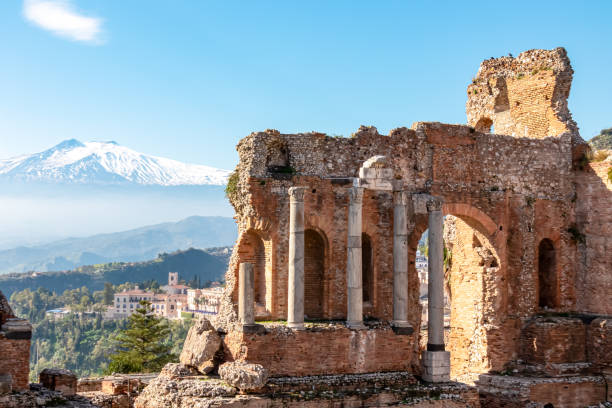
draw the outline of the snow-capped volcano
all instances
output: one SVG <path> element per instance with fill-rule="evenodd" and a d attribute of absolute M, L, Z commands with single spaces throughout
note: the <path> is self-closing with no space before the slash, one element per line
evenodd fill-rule
<path fill-rule="evenodd" d="M 142 154 L 113 142 L 89 142 L 83 143 L 74 139 L 64 141 L 49 149 L 39 153 L 0 160 L 0 179 L 83 184 L 118 184 L 133 183 L 143 185 L 177 186 L 182 185 L 222 185 L 226 183 L 229 171 L 202 165 L 188 164 L 169 159 Z"/>

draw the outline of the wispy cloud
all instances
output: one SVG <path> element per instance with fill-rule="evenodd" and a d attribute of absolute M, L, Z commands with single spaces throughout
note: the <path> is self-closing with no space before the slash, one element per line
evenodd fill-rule
<path fill-rule="evenodd" d="M 103 43 L 102 19 L 94 17 L 85 16 L 74 10 L 69 0 L 24 0 L 23 7 L 23 13 L 26 19 L 44 29 L 48 30 L 57 35 L 75 41 L 85 42 L 95 44 L 99 44 Z"/>

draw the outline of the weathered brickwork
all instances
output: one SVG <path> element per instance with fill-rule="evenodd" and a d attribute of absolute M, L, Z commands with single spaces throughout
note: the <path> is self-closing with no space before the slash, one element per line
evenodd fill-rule
<path fill-rule="evenodd" d="M 491 126 L 494 126 L 495 133 L 512 135 L 518 137 L 541 138 L 559 135 L 565 132 L 577 130 L 567 107 L 567 100 L 570 90 L 573 72 L 564 49 L 558 48 L 554 50 L 531 50 L 520 54 L 517 58 L 505 57 L 487 60 L 482 63 L 476 76 L 468 88 L 468 101 L 466 107 L 469 124 L 482 131 L 490 131 Z"/>
<path fill-rule="evenodd" d="M 29 383 L 29 368 L 30 346 L 30 340 L 13 340 L 4 338 L 0 332 L 0 349 L 3 353 L 0 353 L 0 372 L 11 374 L 13 381 L 13 389 L 17 390 L 26 389 Z"/>
<path fill-rule="evenodd" d="M 268 367 L 270 376 L 296 376 L 353 373 L 364 373 L 386 371 L 413 371 L 418 359 L 416 342 L 417 336 L 396 335 L 390 327 L 373 328 L 369 330 L 353 331 L 341 325 L 330 324 L 309 328 L 303 331 L 293 331 L 283 326 L 268 326 L 266 334 L 247 334 L 236 331 L 229 333 L 224 340 L 224 347 L 226 358 L 236 361 L 246 361 Z"/>
<path fill-rule="evenodd" d="M 481 408 L 493 408 L 502 407 L 506 408 L 539 407 L 550 406 L 564 408 L 572 408 L 592 406 L 597 406 L 602 402 L 606 401 L 606 382 L 602 377 L 588 376 L 581 377 L 541 378 L 502 376 L 485 374 L 480 377 L 478 384 L 481 397 Z"/>
<path fill-rule="evenodd" d="M 588 360 L 598 369 L 605 369 L 609 370 L 612 365 L 612 318 L 597 318 L 592 321 L 587 330 L 587 352 Z"/>
<path fill-rule="evenodd" d="M 520 351 L 520 358 L 530 364 L 565 363 L 573 363 L 586 361 L 586 328 L 584 324 L 580 319 L 573 318 L 559 318 L 543 317 L 535 319 L 527 324 L 523 329 L 521 338 Z"/>
<path fill-rule="evenodd" d="M 612 303 L 611 299 L 612 287 L 612 280 L 611 276 L 612 264 L 612 184 L 607 174 L 612 167 L 608 161 L 599 163 L 590 163 L 582 170 L 576 171 L 576 244 L 579 249 L 577 267 L 577 310 L 607 315 L 612 315 Z"/>
<path fill-rule="evenodd" d="M 16 318 L 4 295 L 0 291 L 0 375 L 10 374 L 12 378 L 12 390 L 19 390 L 27 389 L 28 385 L 31 331 L 32 329 L 30 325 L 26 320 Z"/>

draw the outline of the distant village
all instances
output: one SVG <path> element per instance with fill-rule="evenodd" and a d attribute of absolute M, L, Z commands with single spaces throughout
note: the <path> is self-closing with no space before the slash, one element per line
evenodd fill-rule
<path fill-rule="evenodd" d="M 159 316 L 170 319 L 183 319 L 187 317 L 193 317 L 197 314 L 210 315 L 217 315 L 223 288 L 220 282 L 213 282 L 209 288 L 195 289 L 180 283 L 178 272 L 169 272 L 168 277 L 168 283 L 160 288 L 160 293 L 140 289 L 138 285 L 132 289 L 115 293 L 113 302 L 102 314 L 104 319 L 122 319 L 129 316 L 142 306 L 138 303 L 143 300 L 150 302 L 153 313 Z M 51 309 L 46 312 L 47 316 L 58 319 L 72 312 L 68 307 Z M 86 314 L 95 312 L 89 310 Z"/>

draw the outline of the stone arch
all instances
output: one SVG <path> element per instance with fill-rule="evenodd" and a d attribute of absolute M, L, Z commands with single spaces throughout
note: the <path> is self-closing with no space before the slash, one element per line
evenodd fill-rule
<path fill-rule="evenodd" d="M 267 245 L 260 232 L 250 229 L 241 235 L 238 247 L 239 263 L 246 262 L 254 264 L 254 296 L 256 317 L 265 316 L 269 314 L 271 308 L 268 301 L 271 283 L 271 279 L 267 271 L 268 258 L 270 251 L 266 249 Z M 237 297 L 238 287 L 234 290 L 235 293 L 234 297 Z M 239 279 L 236 275 L 236 283 Z"/>
<path fill-rule="evenodd" d="M 507 293 L 504 276 L 504 266 L 500 256 L 504 249 L 498 247 L 504 240 L 500 239 L 501 230 L 497 224 L 487 213 L 467 203 L 451 203 L 443 204 L 443 212 L 445 216 L 444 229 L 444 243 L 447 253 L 445 261 L 445 280 L 449 303 L 450 319 L 446 320 L 447 328 L 445 338 L 446 348 L 451 354 L 451 377 L 469 382 L 466 373 L 481 373 L 500 368 L 505 362 L 495 353 L 495 349 L 502 349 L 504 336 L 497 332 L 497 326 L 503 318 L 504 308 L 507 301 Z M 427 214 L 415 214 L 415 226 L 409 240 L 409 274 L 417 279 L 415 257 L 419 239 L 427 229 Z M 412 300 L 418 296 L 418 284 L 410 290 L 411 301 L 418 304 L 418 299 Z M 426 332 L 422 332 L 421 347 L 427 343 Z"/>
<path fill-rule="evenodd" d="M 453 215 L 464 219 L 477 221 L 475 223 L 471 223 L 476 228 L 478 228 L 487 235 L 492 236 L 497 232 L 498 228 L 496 222 L 491 219 L 488 215 L 479 209 L 471 205 L 463 203 L 445 203 L 443 206 L 443 213 L 446 215 Z"/>
<path fill-rule="evenodd" d="M 481 117 L 476 123 L 474 127 L 476 131 L 484 133 L 491 133 L 493 124 L 493 122 L 490 118 L 486 117 Z"/>
<path fill-rule="evenodd" d="M 445 278 L 450 298 L 450 330 L 448 336 L 448 349 L 451 353 L 451 377 L 467 380 L 467 373 L 482 373 L 498 367 L 500 363 L 495 360 L 496 356 L 492 351 L 501 347 L 500 337 L 489 328 L 499 323 L 506 296 L 502 265 L 495 237 L 499 230 L 497 224 L 485 213 L 472 205 L 461 203 L 449 203 L 444 206 L 445 220 L 444 242 L 450 255 L 445 266 Z"/>
<path fill-rule="evenodd" d="M 327 248 L 326 241 L 322 233 L 314 229 L 306 229 L 304 233 L 304 314 L 310 319 L 318 319 L 324 317 L 325 304 L 324 293 L 324 284 L 325 278 Z"/>
<path fill-rule="evenodd" d="M 555 247 L 553 241 L 547 238 L 543 238 L 538 245 L 538 306 L 541 308 L 548 308 L 553 309 L 558 306 L 557 273 L 557 256 Z"/>
<path fill-rule="evenodd" d="M 373 252 L 372 241 L 367 233 L 362 233 L 362 276 L 363 298 L 363 302 L 373 304 L 374 302 L 374 295 L 375 291 L 374 284 L 374 275 Z"/>

